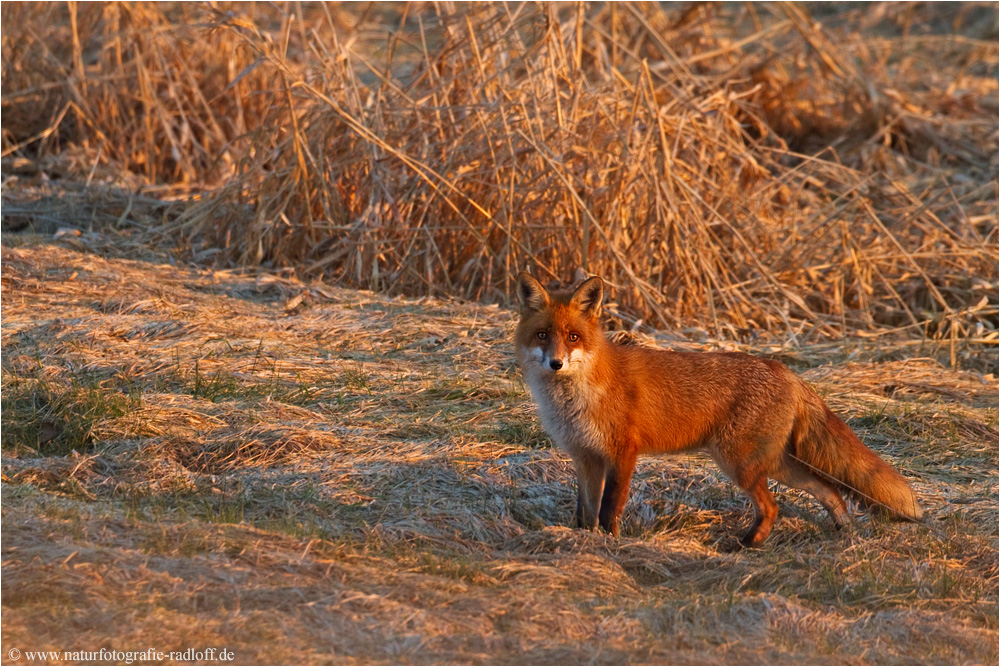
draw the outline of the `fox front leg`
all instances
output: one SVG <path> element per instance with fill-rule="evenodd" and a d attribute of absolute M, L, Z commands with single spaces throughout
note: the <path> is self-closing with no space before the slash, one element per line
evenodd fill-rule
<path fill-rule="evenodd" d="M 577 475 L 577 499 L 576 526 L 590 530 L 596 529 L 599 519 L 607 469 L 607 465 L 602 457 L 588 452 L 583 452 L 573 457 Z"/>
<path fill-rule="evenodd" d="M 622 457 L 615 463 L 607 467 L 604 488 L 599 513 L 599 522 L 602 528 L 614 536 L 619 537 L 619 521 L 628 499 L 631 479 L 634 471 L 636 460 L 635 454 Z"/>

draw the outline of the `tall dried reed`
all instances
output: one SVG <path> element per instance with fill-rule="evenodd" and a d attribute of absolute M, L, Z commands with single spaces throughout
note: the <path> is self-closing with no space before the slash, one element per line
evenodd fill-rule
<path fill-rule="evenodd" d="M 97 141 L 120 163 L 154 181 L 188 180 L 206 187 L 177 220 L 158 230 L 159 238 L 191 249 L 191 257 L 247 265 L 285 266 L 350 285 L 411 294 L 438 293 L 505 301 L 517 270 L 529 268 L 544 279 L 568 277 L 577 265 L 608 278 L 622 322 L 674 328 L 695 325 L 728 337 L 775 331 L 786 337 L 835 337 L 859 331 L 995 341 L 997 322 L 997 45 L 977 26 L 996 24 L 996 7 L 937 8 L 875 5 L 814 20 L 800 4 L 667 7 L 656 4 L 561 5 L 417 3 L 353 12 L 336 5 L 281 5 L 281 11 L 235 6 L 230 10 L 123 4 L 68 11 L 70 39 L 36 59 L 46 39 L 4 35 L 4 106 L 20 121 L 32 104 L 53 108 L 48 85 L 61 87 L 60 103 L 77 119 L 76 140 Z M 58 126 L 50 120 L 24 128 L 4 123 L 5 156 Z M 4 8 L 4 24 L 20 11 L 27 25 L 39 10 Z"/>

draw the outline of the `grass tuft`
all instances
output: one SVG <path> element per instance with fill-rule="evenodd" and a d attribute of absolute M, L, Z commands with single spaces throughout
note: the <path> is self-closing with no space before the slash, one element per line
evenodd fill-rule
<path fill-rule="evenodd" d="M 115 435 L 143 433 L 141 392 L 133 387 L 118 387 L 90 376 L 73 376 L 68 383 L 50 381 L 41 376 L 23 377 L 11 372 L 4 372 L 2 407 L 4 418 L 2 437 L 2 450 L 20 454 L 32 453 L 43 456 L 65 455 L 73 452 L 86 453 L 100 446 L 102 440 Z"/>

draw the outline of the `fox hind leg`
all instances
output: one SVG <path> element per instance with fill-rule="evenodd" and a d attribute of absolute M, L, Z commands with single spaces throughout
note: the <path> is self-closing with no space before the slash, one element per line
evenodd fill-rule
<path fill-rule="evenodd" d="M 786 455 L 782 461 L 782 467 L 774 474 L 774 478 L 785 485 L 801 489 L 812 495 L 823 505 L 830 515 L 838 529 L 850 524 L 851 518 L 846 505 L 841 495 L 835 487 L 810 470 L 806 465 Z"/>
<path fill-rule="evenodd" d="M 766 475 L 760 475 L 754 481 L 740 484 L 749 495 L 753 504 L 755 517 L 751 529 L 739 540 L 744 547 L 759 547 L 768 536 L 778 515 L 777 504 L 768 488 Z"/>
<path fill-rule="evenodd" d="M 768 476 L 764 467 L 760 462 L 748 464 L 744 451 L 748 448 L 730 447 L 721 447 L 709 451 L 713 458 L 727 476 L 749 495 L 754 509 L 754 520 L 748 532 L 739 540 L 744 547 L 759 547 L 769 535 L 778 514 L 777 503 L 768 488 Z M 752 452 L 755 448 L 749 448 Z"/>

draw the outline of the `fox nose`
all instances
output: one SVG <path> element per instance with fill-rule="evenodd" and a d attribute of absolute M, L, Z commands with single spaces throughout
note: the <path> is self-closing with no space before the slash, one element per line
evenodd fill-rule
<path fill-rule="evenodd" d="M 563 364 L 562 360 L 558 359 L 552 359 L 549 363 L 550 367 L 554 370 L 558 370 L 562 368 Z"/>

